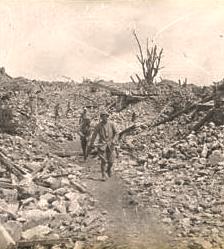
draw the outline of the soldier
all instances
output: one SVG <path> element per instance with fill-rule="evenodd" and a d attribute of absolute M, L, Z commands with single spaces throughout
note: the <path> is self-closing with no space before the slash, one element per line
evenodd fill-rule
<path fill-rule="evenodd" d="M 68 119 L 69 115 L 73 115 L 72 114 L 71 102 L 69 101 L 68 100 L 67 105 L 66 116 Z"/>
<path fill-rule="evenodd" d="M 85 107 L 84 106 L 83 111 L 80 116 L 79 120 L 79 124 L 81 124 L 83 119 L 83 118 L 87 117 L 87 108 Z"/>
<path fill-rule="evenodd" d="M 57 103 L 54 108 L 54 112 L 55 116 L 54 115 L 55 121 L 56 122 L 57 121 L 60 115 L 60 105 L 61 104 Z"/>
<path fill-rule="evenodd" d="M 112 173 L 113 172 L 111 172 L 114 160 L 115 144 L 116 137 L 117 133 L 114 125 L 112 122 L 108 121 L 109 114 L 105 111 L 104 111 L 100 113 L 100 121 L 95 128 L 94 133 L 93 131 L 92 137 L 90 141 L 89 152 L 93 146 L 95 140 L 98 134 L 99 139 L 99 143 L 97 144 L 98 150 L 98 155 L 101 161 L 101 167 L 102 179 L 104 182 L 106 177 L 105 172 L 105 167 L 107 163 L 107 167 L 106 172 L 109 177 L 111 177 Z"/>
<path fill-rule="evenodd" d="M 136 113 L 134 112 L 133 111 L 131 121 L 134 122 L 136 121 Z"/>
<path fill-rule="evenodd" d="M 79 120 L 80 128 L 79 132 L 81 144 L 82 149 L 84 158 L 84 162 L 87 158 L 87 147 L 90 134 L 90 120 L 87 116 L 87 112 L 86 108 L 84 108 L 80 118 Z"/>

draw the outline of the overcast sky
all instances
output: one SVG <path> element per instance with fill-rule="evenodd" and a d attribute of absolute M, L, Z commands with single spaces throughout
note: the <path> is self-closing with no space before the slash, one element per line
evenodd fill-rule
<path fill-rule="evenodd" d="M 188 82 L 204 85 L 224 78 L 224 1 L 206 0 L 144 0 L 121 1 L 93 0 L 86 1 L 56 0 L 41 0 L 37 1 L 27 0 L 14 1 L 6 0 L 0 0 L 0 66 L 4 66 L 9 74 L 15 77 L 22 76 L 32 79 L 59 80 L 66 76 L 79 81 L 84 77 L 94 78 L 100 78 L 122 82 L 130 80 L 129 76 L 142 71 L 135 56 L 138 50 L 131 30 L 135 29 L 144 45 L 147 37 L 157 43 L 159 47 L 164 48 L 164 56 L 162 64 L 165 68 L 161 72 L 161 77 L 175 80 L 188 78 Z"/>

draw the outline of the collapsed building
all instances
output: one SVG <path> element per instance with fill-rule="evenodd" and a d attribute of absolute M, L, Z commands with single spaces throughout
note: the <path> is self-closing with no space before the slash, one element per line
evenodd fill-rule
<path fill-rule="evenodd" d="M 162 222 L 173 228 L 172 236 L 181 242 L 186 241 L 187 248 L 194 246 L 222 248 L 223 234 L 222 188 L 223 154 L 223 82 L 204 90 L 195 86 L 181 86 L 174 82 L 164 81 L 157 85 L 157 91 L 147 96 L 133 89 L 111 86 L 103 82 L 82 84 L 55 82 L 40 82 L 8 77 L 3 69 L 1 73 L 0 128 L 0 155 L 1 167 L 0 176 L 1 196 L 0 209 L 1 233 L 8 233 L 12 239 L 5 242 L 21 248 L 42 245 L 44 248 L 63 243 L 65 248 L 74 248 L 76 240 L 87 239 L 103 235 L 106 221 L 104 212 L 100 212 L 96 209 L 95 200 L 87 190 L 82 178 L 85 173 L 79 163 L 79 151 L 65 146 L 71 141 L 77 140 L 78 118 L 83 105 L 88 108 L 93 127 L 98 118 L 98 111 L 105 107 L 111 112 L 111 118 L 118 126 L 120 142 L 120 161 L 115 168 L 134 195 L 138 197 L 142 206 L 157 212 Z M 93 83 L 97 90 L 93 93 L 91 89 Z"/>

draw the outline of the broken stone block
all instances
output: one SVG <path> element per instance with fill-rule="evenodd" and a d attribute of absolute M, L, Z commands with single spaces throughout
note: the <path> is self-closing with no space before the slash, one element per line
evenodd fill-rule
<path fill-rule="evenodd" d="M 97 241 L 105 241 L 109 239 L 109 237 L 107 236 L 98 236 L 97 239 Z"/>
<path fill-rule="evenodd" d="M 165 159 L 161 159 L 157 162 L 160 167 L 165 167 L 167 165 L 168 161 Z"/>
<path fill-rule="evenodd" d="M 82 185 L 74 181 L 70 181 L 70 182 L 73 186 L 76 190 L 77 189 L 80 193 L 86 193 L 87 192 L 85 187 Z"/>
<path fill-rule="evenodd" d="M 6 229 L 9 233 L 13 239 L 15 241 L 16 241 L 20 240 L 22 232 L 22 226 L 20 222 L 16 221 L 13 221 L 11 220 L 6 223 L 4 225 Z"/>
<path fill-rule="evenodd" d="M 213 141 L 212 145 L 211 146 L 212 151 L 213 150 L 217 150 L 221 148 L 221 146 L 219 142 L 220 141 Z"/>
<path fill-rule="evenodd" d="M 190 248 L 207 249 L 211 249 L 213 248 L 212 244 L 208 241 L 204 239 L 200 238 L 194 238 L 196 239 L 192 239 L 194 240 L 190 242 L 188 246 Z"/>
<path fill-rule="evenodd" d="M 12 204 L 8 203 L 4 200 L 2 200 L 4 199 L 0 200 L 0 211 L 6 213 L 10 216 L 14 218 L 18 217 L 17 216 L 17 213 L 19 205 L 18 203 Z"/>
<path fill-rule="evenodd" d="M 131 138 L 126 138 L 125 144 L 126 142 L 126 144 L 129 148 L 130 149 L 134 149 L 135 145 L 134 147 L 133 142 Z"/>
<path fill-rule="evenodd" d="M 37 204 L 37 207 L 42 210 L 47 210 L 49 208 L 49 204 L 47 200 L 43 198 L 40 198 L 40 199 Z"/>
<path fill-rule="evenodd" d="M 1 189 L 1 190 L 3 194 L 4 200 L 10 203 L 14 203 L 17 202 L 18 196 L 18 191 L 14 189 Z"/>
<path fill-rule="evenodd" d="M 209 161 L 211 165 L 217 165 L 219 163 L 224 161 L 224 155 L 221 151 L 217 150 L 213 151 L 211 155 L 209 157 Z"/>
<path fill-rule="evenodd" d="M 83 224 L 87 227 L 88 227 L 94 223 L 95 221 L 99 220 L 99 215 L 95 212 L 97 211 L 92 211 L 94 212 L 90 212 L 88 215 L 88 217 L 86 217 Z"/>
<path fill-rule="evenodd" d="M 55 245 L 50 249 L 60 249 L 63 248 L 59 245 Z M 64 246 L 63 245 L 63 247 L 64 247 Z"/>
<path fill-rule="evenodd" d="M 24 228 L 27 229 L 28 229 L 41 224 L 48 224 L 50 221 L 57 213 L 56 211 L 50 209 L 48 210 L 33 209 L 31 210 L 23 210 L 18 212 L 18 215 L 23 218 L 26 222 L 24 224 Z"/>
<path fill-rule="evenodd" d="M 40 196 L 40 199 L 44 199 L 50 204 L 54 201 L 56 200 L 56 196 L 50 193 L 46 193 L 46 194 Z"/>
<path fill-rule="evenodd" d="M 62 196 L 63 196 L 69 191 L 65 188 L 59 188 L 55 190 L 54 193 L 54 194 Z"/>
<path fill-rule="evenodd" d="M 84 247 L 84 243 L 81 241 L 76 241 L 75 244 L 76 245 L 72 248 L 75 249 L 83 249 Z"/>
<path fill-rule="evenodd" d="M 168 217 L 164 218 L 163 217 L 162 222 L 169 225 L 172 224 L 172 219 Z"/>
<path fill-rule="evenodd" d="M 81 214 L 79 213 L 82 212 L 82 209 L 77 200 L 75 203 L 75 201 L 71 201 L 68 208 L 68 211 L 73 214 L 77 215 Z"/>
<path fill-rule="evenodd" d="M 38 191 L 38 186 L 33 182 L 31 177 L 29 177 L 24 179 L 18 184 L 20 184 L 19 195 L 19 199 L 26 199 L 30 197 L 34 197 L 35 196 L 37 191 Z"/>
<path fill-rule="evenodd" d="M 69 223 L 73 222 L 73 218 L 67 213 L 57 213 L 52 219 L 50 223 L 50 226 L 52 229 L 60 227 L 60 225 L 64 224 L 65 223 Z"/>
<path fill-rule="evenodd" d="M 22 238 L 27 240 L 43 238 L 51 232 L 51 229 L 47 226 L 41 225 L 37 225 L 39 226 L 36 226 L 30 229 L 25 230 L 27 231 L 22 232 Z"/>
<path fill-rule="evenodd" d="M 203 158 L 207 158 L 208 153 L 208 149 L 206 144 L 204 144 L 203 147 L 201 154 L 202 159 Z"/>
<path fill-rule="evenodd" d="M 58 212 L 63 213 L 67 213 L 67 209 L 65 201 L 61 200 L 57 200 L 53 202 L 52 205 L 53 209 Z"/>
<path fill-rule="evenodd" d="M 49 184 L 49 187 L 54 190 L 55 190 L 61 187 L 61 180 L 57 178 L 53 177 L 50 177 L 44 181 L 46 184 Z"/>
<path fill-rule="evenodd" d="M 24 200 L 22 200 L 23 207 L 24 206 L 26 206 L 30 204 L 31 202 L 36 203 L 36 199 L 32 197 L 30 197 Z"/>
<path fill-rule="evenodd" d="M 80 196 L 80 194 L 75 192 L 70 192 L 65 194 L 65 199 L 69 200 L 70 201 L 74 201 L 75 202 L 79 200 Z"/>
<path fill-rule="evenodd" d="M 70 186 L 70 182 L 68 178 L 62 178 L 61 181 L 61 186 Z"/>
<path fill-rule="evenodd" d="M 207 159 L 205 158 L 200 158 L 199 161 L 200 164 L 205 165 L 207 164 Z"/>
<path fill-rule="evenodd" d="M 0 224 L 3 224 L 7 222 L 8 220 L 8 214 L 6 213 L 0 213 Z"/>
<path fill-rule="evenodd" d="M 34 249 L 46 249 L 46 247 L 38 244 L 34 246 Z"/>
<path fill-rule="evenodd" d="M 172 157 L 176 157 L 176 152 L 174 148 L 168 147 L 170 148 L 164 148 L 162 151 L 162 156 L 167 159 L 168 159 Z"/>
<path fill-rule="evenodd" d="M 11 237 L 9 233 L 5 228 L 4 226 L 0 225 L 0 241 L 1 249 L 7 249 L 13 246 L 15 246 L 16 243 L 15 242 L 12 237 Z"/>

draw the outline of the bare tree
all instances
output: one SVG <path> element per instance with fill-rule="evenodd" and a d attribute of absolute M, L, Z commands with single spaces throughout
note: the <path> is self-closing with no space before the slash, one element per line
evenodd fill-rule
<path fill-rule="evenodd" d="M 146 53 L 144 56 L 143 52 L 142 47 L 135 31 L 133 31 L 133 34 L 137 42 L 139 50 L 139 55 L 136 55 L 137 58 L 142 67 L 143 79 L 137 74 L 135 74 L 137 81 L 131 76 L 131 80 L 141 88 L 145 91 L 148 92 L 151 87 L 155 83 L 154 80 L 158 73 L 161 68 L 160 66 L 163 50 L 164 49 L 159 50 L 156 45 L 155 45 L 150 48 L 149 49 L 148 38 L 147 40 Z"/>

